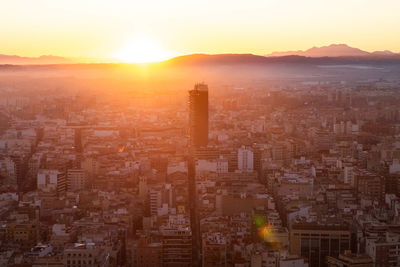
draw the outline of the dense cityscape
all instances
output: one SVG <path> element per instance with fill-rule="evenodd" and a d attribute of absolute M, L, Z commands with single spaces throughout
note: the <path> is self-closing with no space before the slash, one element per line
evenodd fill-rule
<path fill-rule="evenodd" d="M 400 108 L 399 81 L 378 79 L 353 82 L 333 81 L 299 81 L 272 85 L 254 84 L 245 87 L 198 82 L 185 90 L 146 98 L 127 94 L 116 99 L 91 91 L 85 92 L 45 90 L 27 95 L 26 90 L 2 86 L 0 102 L 0 221 L 0 266 L 233 266 L 237 267 L 342 266 L 400 266 Z"/>

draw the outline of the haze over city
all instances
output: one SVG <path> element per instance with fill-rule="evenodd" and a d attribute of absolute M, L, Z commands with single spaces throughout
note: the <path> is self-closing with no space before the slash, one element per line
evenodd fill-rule
<path fill-rule="evenodd" d="M 23 267 L 190 267 L 367 267 L 400 266 L 400 27 L 400 1 L 354 0 L 323 1 L 309 0 L 192 1 L 22 0 L 2 0 L 0 6 L 0 266 Z"/>

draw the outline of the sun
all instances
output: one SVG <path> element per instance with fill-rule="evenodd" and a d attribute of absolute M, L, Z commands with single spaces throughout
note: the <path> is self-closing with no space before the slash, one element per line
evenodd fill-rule
<path fill-rule="evenodd" d="M 164 49 L 158 42 L 147 36 L 143 35 L 139 35 L 132 39 L 127 41 L 115 54 L 114 57 L 121 61 L 128 63 L 146 63 L 163 61 L 172 57 L 172 53 Z"/>

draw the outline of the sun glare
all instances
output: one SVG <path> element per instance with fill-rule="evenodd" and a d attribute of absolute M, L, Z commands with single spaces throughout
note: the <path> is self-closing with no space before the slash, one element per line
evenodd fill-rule
<path fill-rule="evenodd" d="M 115 56 L 117 59 L 127 63 L 142 63 L 157 62 L 168 59 L 173 55 L 168 51 L 162 48 L 162 46 L 154 40 L 146 36 L 136 36 L 136 37 L 126 42 L 124 46 L 120 50 L 116 52 Z"/>

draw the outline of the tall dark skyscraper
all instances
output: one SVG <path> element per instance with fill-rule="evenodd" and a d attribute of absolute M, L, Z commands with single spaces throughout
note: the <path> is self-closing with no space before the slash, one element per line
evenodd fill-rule
<path fill-rule="evenodd" d="M 199 83 L 194 86 L 194 89 L 189 91 L 189 136 L 190 146 L 193 148 L 197 148 L 207 146 L 208 140 L 208 86 L 203 83 Z"/>
<path fill-rule="evenodd" d="M 193 151 L 198 148 L 207 146 L 208 142 L 208 86 L 203 83 L 199 83 L 194 86 L 194 89 L 189 91 L 189 148 L 190 153 L 188 159 L 188 186 L 189 198 L 190 216 L 192 235 L 192 266 L 201 266 L 201 240 L 199 218 L 197 207 L 196 179 L 195 178 L 195 160 L 193 155 Z"/>

